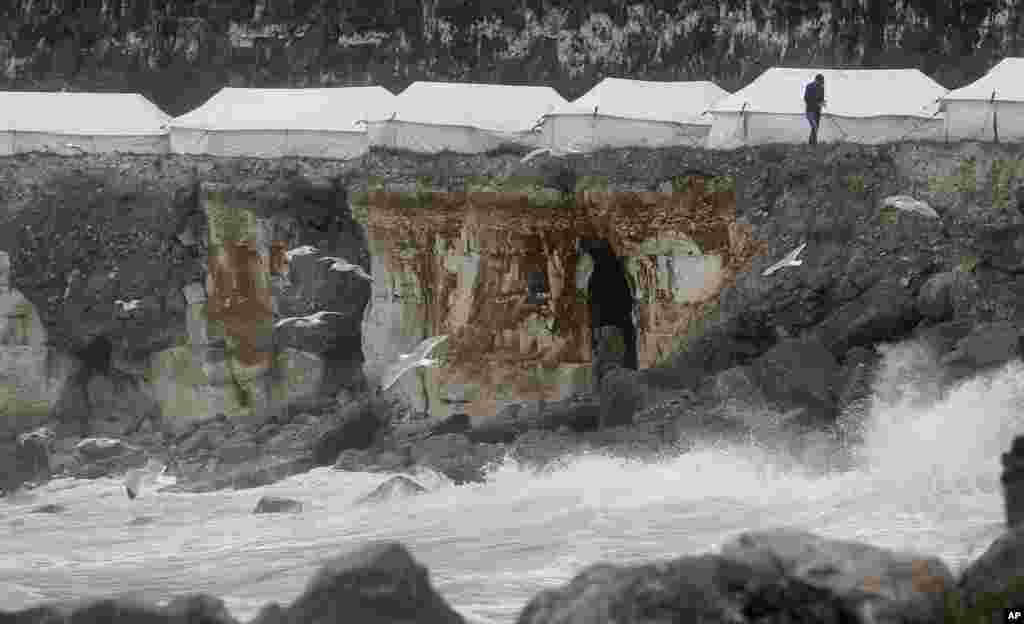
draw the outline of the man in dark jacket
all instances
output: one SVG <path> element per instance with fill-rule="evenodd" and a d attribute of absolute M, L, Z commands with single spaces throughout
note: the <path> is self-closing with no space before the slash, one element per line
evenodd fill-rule
<path fill-rule="evenodd" d="M 811 126 L 809 144 L 813 145 L 817 144 L 817 135 L 820 123 L 822 107 L 825 102 L 824 75 L 818 74 L 813 82 L 807 84 L 805 88 L 804 98 L 806 106 L 806 116 Z"/>

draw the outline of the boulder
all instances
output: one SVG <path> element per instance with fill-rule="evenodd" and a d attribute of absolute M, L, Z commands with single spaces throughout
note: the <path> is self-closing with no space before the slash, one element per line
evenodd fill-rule
<path fill-rule="evenodd" d="M 1003 468 L 1000 478 L 1003 490 L 1007 527 L 1011 529 L 1024 523 L 1024 436 L 1019 435 L 1014 438 L 1010 451 L 1001 455 L 1001 461 Z"/>
<path fill-rule="evenodd" d="M 426 488 L 414 480 L 403 475 L 395 475 L 387 479 L 367 494 L 357 499 L 356 504 L 376 503 L 394 499 L 407 497 L 416 495 L 427 491 Z"/>
<path fill-rule="evenodd" d="M 351 552 L 337 557 L 325 564 L 317 573 L 300 596 L 284 611 L 284 621 L 308 624 L 328 624 L 334 622 L 358 622 L 362 624 L 395 624 L 413 622 L 421 624 L 465 624 L 464 619 L 446 603 L 430 583 L 427 569 L 415 561 L 406 548 L 396 542 L 380 542 L 369 544 Z"/>
<path fill-rule="evenodd" d="M 75 447 L 77 453 L 87 460 L 103 460 L 115 457 L 130 451 L 129 447 L 120 440 L 115 438 L 97 437 L 89 437 L 81 440 Z"/>
<path fill-rule="evenodd" d="M 839 368 L 831 352 L 816 339 L 804 339 L 785 339 L 749 365 L 751 375 L 764 397 L 778 409 L 784 411 L 805 408 L 809 410 L 808 416 L 818 423 L 835 421 L 835 401 L 832 389 L 833 378 Z"/>
<path fill-rule="evenodd" d="M 1003 321 L 977 325 L 965 336 L 958 341 L 953 349 L 940 358 L 940 363 L 949 367 L 953 378 L 963 378 L 984 370 L 1000 366 L 1017 357 L 1018 340 L 1022 332 L 1015 323 Z"/>
<path fill-rule="evenodd" d="M 503 457 L 504 449 L 498 445 L 473 443 L 464 434 L 446 434 L 432 437 L 409 445 L 409 452 L 414 464 L 432 469 L 444 475 L 456 484 L 483 481 L 487 469 Z"/>
<path fill-rule="evenodd" d="M 882 205 L 883 208 L 889 208 L 934 219 L 939 219 L 940 217 L 936 211 L 926 202 L 907 195 L 896 195 L 883 198 Z"/>
<path fill-rule="evenodd" d="M 395 406 L 389 401 L 376 396 L 371 396 L 354 401 L 340 408 L 337 414 L 332 418 L 326 429 L 315 442 L 313 450 L 314 462 L 319 466 L 333 465 L 342 451 L 348 449 L 363 449 L 369 447 L 382 429 L 391 419 Z"/>
<path fill-rule="evenodd" d="M 797 580 L 789 580 L 776 568 L 764 562 L 745 563 L 714 555 L 702 555 L 637 566 L 622 566 L 599 564 L 589 566 L 560 588 L 544 590 L 534 597 L 519 614 L 516 624 L 585 624 L 601 622 L 615 622 L 619 624 L 639 624 L 651 622 L 712 622 L 719 623 L 764 622 L 812 622 L 830 624 L 851 621 L 840 602 L 827 591 Z"/>
<path fill-rule="evenodd" d="M 882 357 L 875 350 L 862 347 L 856 347 L 845 353 L 845 360 L 834 376 L 833 388 L 836 400 L 837 411 L 841 414 L 845 414 L 850 410 L 861 410 L 866 408 L 872 394 L 875 374 Z"/>
<path fill-rule="evenodd" d="M 640 372 L 630 369 L 619 367 L 609 367 L 604 371 L 600 385 L 600 428 L 606 428 L 632 424 L 635 414 L 643 410 L 651 400 L 651 391 L 644 381 L 644 377 Z"/>
<path fill-rule="evenodd" d="M 836 357 L 840 357 L 848 350 L 857 346 L 870 346 L 874 343 L 901 339 L 909 334 L 920 319 L 915 299 L 909 289 L 893 279 L 887 279 L 876 284 L 856 299 L 844 305 L 831 314 L 811 332 Z"/>
<path fill-rule="evenodd" d="M 975 251 L 979 256 L 979 261 L 989 265 L 1001 271 L 1012 273 L 1019 273 L 1024 272 L 1024 224 L 1008 224 L 996 226 L 986 227 L 978 233 Z"/>
<path fill-rule="evenodd" d="M 961 576 L 957 587 L 960 607 L 977 619 L 963 619 L 958 621 L 989 621 L 984 618 L 989 617 L 1000 609 L 1024 605 L 1024 526 L 1018 526 L 1007 531 L 993 542 L 985 552 L 966 567 Z"/>
<path fill-rule="evenodd" d="M 348 449 L 342 452 L 334 465 L 334 469 L 338 470 L 362 472 L 390 472 L 404 470 L 413 467 L 412 444 L 407 444 L 399 448 L 373 449 Z"/>
<path fill-rule="evenodd" d="M 161 610 L 174 621 L 183 624 L 199 623 L 206 624 L 238 624 L 237 620 L 230 614 L 223 600 L 207 594 L 187 594 L 173 599 Z"/>
<path fill-rule="evenodd" d="M 456 412 L 451 415 L 440 422 L 430 427 L 429 431 L 429 435 L 441 435 L 449 433 L 467 433 L 471 428 L 471 423 L 468 414 Z"/>
<path fill-rule="evenodd" d="M 945 592 L 954 587 L 954 579 L 948 567 L 938 558 L 894 551 L 857 542 L 829 539 L 803 531 L 787 529 L 775 529 L 741 534 L 721 547 L 721 556 L 753 566 L 774 566 L 778 574 L 828 593 L 840 601 L 847 613 L 856 614 L 858 622 L 943 622 Z"/>
<path fill-rule="evenodd" d="M 282 497 L 270 496 L 262 496 L 253 511 L 254 514 L 271 513 L 288 513 L 301 512 L 303 509 L 303 504 L 299 501 Z"/>
<path fill-rule="evenodd" d="M 969 309 L 970 299 L 977 296 L 979 288 L 976 279 L 969 273 L 956 270 L 937 273 L 928 278 L 920 288 L 917 296 L 916 303 L 918 309 L 923 318 L 932 322 L 941 322 L 951 320 L 958 311 Z"/>

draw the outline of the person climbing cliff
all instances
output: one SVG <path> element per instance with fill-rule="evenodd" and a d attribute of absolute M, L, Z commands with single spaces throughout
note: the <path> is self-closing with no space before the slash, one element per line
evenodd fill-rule
<path fill-rule="evenodd" d="M 817 74 L 813 82 L 807 84 L 804 93 L 804 99 L 806 106 L 806 115 L 811 127 L 809 139 L 809 144 L 813 145 L 817 144 L 817 137 L 820 123 L 822 108 L 825 104 L 825 93 L 824 76 L 821 74 Z"/>

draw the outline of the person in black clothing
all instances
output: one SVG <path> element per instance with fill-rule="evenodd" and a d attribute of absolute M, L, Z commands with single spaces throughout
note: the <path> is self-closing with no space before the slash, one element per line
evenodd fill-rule
<path fill-rule="evenodd" d="M 822 108 L 825 102 L 824 75 L 818 74 L 813 82 L 807 84 L 805 88 L 804 98 L 806 106 L 806 116 L 811 126 L 811 130 L 809 140 L 809 144 L 813 145 L 817 144 L 817 136 L 820 123 Z"/>

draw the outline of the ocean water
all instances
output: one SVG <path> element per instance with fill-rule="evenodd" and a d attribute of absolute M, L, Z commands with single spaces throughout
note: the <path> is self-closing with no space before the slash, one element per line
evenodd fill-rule
<path fill-rule="evenodd" d="M 907 343 L 886 348 L 883 368 L 871 402 L 850 419 L 864 429 L 855 470 L 835 474 L 755 445 L 703 444 L 685 454 L 652 464 L 593 455 L 582 456 L 551 473 L 537 474 L 508 461 L 484 483 L 456 487 L 431 472 L 416 475 L 430 492 L 363 508 L 352 503 L 388 476 L 318 469 L 260 489 L 195 494 L 165 493 L 148 489 L 134 502 L 125 497 L 120 479 L 56 480 L 15 500 L 0 501 L 0 608 L 17 609 L 53 600 L 134 593 L 157 601 L 195 590 L 222 596 L 236 618 L 249 619 L 269 600 L 286 604 L 298 595 L 323 560 L 371 540 L 400 540 L 430 569 L 432 581 L 446 599 L 471 622 L 510 622 L 536 591 L 566 582 L 582 567 L 600 561 L 631 563 L 711 551 L 742 531 L 780 526 L 800 527 L 826 536 L 939 555 L 957 572 L 1001 533 L 1003 518 L 999 459 L 1015 433 L 1024 432 L 1024 368 L 1019 361 L 942 393 L 935 381 L 939 369 L 932 355 L 918 345 Z M 252 509 L 264 494 L 292 497 L 306 504 L 303 514 L 252 515 Z M 28 513 L 34 506 L 61 503 L 68 510 L 58 515 Z"/>

